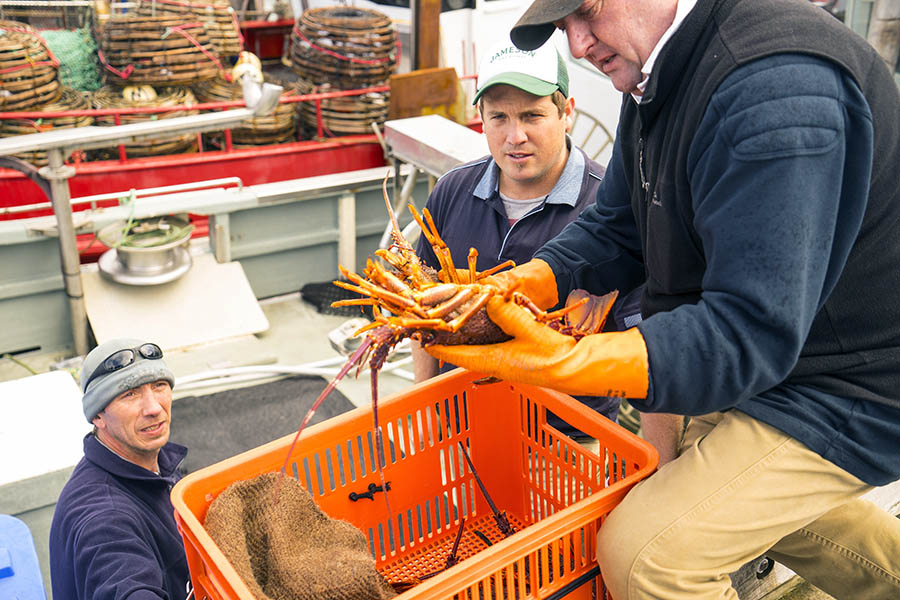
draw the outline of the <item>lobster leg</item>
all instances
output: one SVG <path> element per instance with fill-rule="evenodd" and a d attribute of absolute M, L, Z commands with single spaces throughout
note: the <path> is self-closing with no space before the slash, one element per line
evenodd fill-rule
<path fill-rule="evenodd" d="M 469 249 L 468 259 L 469 279 L 468 283 L 475 283 L 477 276 L 476 265 L 478 252 L 474 247 Z"/>
<path fill-rule="evenodd" d="M 475 294 L 475 290 L 471 288 L 464 288 L 447 301 L 425 312 L 429 318 L 441 318 L 449 314 L 454 311 L 465 303 Z"/>
<path fill-rule="evenodd" d="M 411 204 L 409 207 L 410 212 L 420 228 L 422 234 L 427 240 L 432 247 L 439 262 L 441 272 L 448 283 L 460 283 L 449 249 L 437 232 L 436 226 L 428 210 L 424 208 L 421 216 Z"/>
<path fill-rule="evenodd" d="M 543 311 L 539 308 L 527 297 L 523 295 L 516 294 L 514 297 L 516 303 L 532 312 L 536 320 L 540 322 L 545 322 L 559 319 L 568 314 L 580 308 L 589 302 L 589 298 L 583 298 L 575 303 L 564 307 L 556 311 L 550 312 Z"/>
<path fill-rule="evenodd" d="M 497 265 L 478 274 L 477 278 L 480 279 L 494 274 L 507 268 L 511 268 L 516 266 L 515 262 L 511 260 L 508 260 L 503 263 Z"/>
<path fill-rule="evenodd" d="M 446 324 L 446 329 L 452 332 L 457 332 L 475 313 L 486 305 L 491 296 L 492 295 L 486 293 L 479 296 L 468 306 L 464 312 Z"/>
<path fill-rule="evenodd" d="M 426 314 L 415 301 L 411 299 L 374 285 L 361 277 L 346 270 L 343 266 L 339 266 L 341 273 L 353 283 L 348 283 L 338 280 L 333 283 L 339 287 L 364 295 L 383 300 L 402 308 L 399 312 L 403 310 L 408 310 L 418 315 L 423 318 L 426 318 Z"/>
<path fill-rule="evenodd" d="M 332 307 L 353 306 L 371 306 L 377 304 L 377 300 L 370 298 L 361 298 L 359 299 L 348 299 L 344 300 L 336 301 L 332 303 Z"/>
<path fill-rule="evenodd" d="M 396 293 L 408 298 L 412 296 L 413 293 L 410 287 L 404 283 L 401 279 L 381 266 L 373 262 L 370 265 L 369 273 L 371 279 L 375 280 L 378 284 L 392 292 Z"/>

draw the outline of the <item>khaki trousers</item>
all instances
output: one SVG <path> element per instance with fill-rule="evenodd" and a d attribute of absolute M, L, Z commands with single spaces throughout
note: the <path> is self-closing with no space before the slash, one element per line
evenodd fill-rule
<path fill-rule="evenodd" d="M 780 431 L 741 412 L 734 410 L 690 419 L 679 457 L 633 488 L 602 525 L 597 538 L 597 559 L 610 592 L 614 600 L 738 599 L 727 574 L 760 555 L 767 554 L 839 600 L 900 599 L 900 520 L 858 497 L 871 488 Z"/>

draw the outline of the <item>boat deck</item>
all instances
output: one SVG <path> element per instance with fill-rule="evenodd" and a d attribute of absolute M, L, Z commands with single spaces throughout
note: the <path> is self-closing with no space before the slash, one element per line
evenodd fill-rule
<path fill-rule="evenodd" d="M 255 335 L 202 345 L 194 348 L 167 353 L 167 362 L 179 379 L 214 370 L 252 366 L 279 365 L 287 370 L 330 358 L 334 359 L 336 366 L 343 362 L 329 341 L 328 334 L 348 322 L 348 317 L 320 314 L 296 292 L 260 301 L 260 305 L 270 325 L 269 330 Z M 777 586 L 745 581 L 739 587 L 742 600 L 832 600 L 827 595 L 797 577 L 786 579 L 782 573 L 782 584 Z M 0 383 L 30 376 L 29 368 L 40 373 L 62 366 L 75 352 L 70 348 L 61 348 L 54 350 L 23 354 L 0 359 Z M 283 378 L 286 374 L 272 374 L 266 377 L 243 381 L 222 381 L 176 386 L 174 412 L 176 420 L 178 398 L 211 394 L 227 389 L 246 386 L 248 404 L 253 402 L 253 386 Z M 379 395 L 383 397 L 406 390 L 412 385 L 410 369 L 408 365 L 381 374 L 379 378 Z M 364 374 L 357 379 L 350 374 L 336 388 L 356 406 L 364 406 L 370 402 L 369 377 Z M 42 567 L 48 598 L 50 594 L 46 542 L 52 505 L 42 518 L 43 524 L 30 524 Z M 58 486 L 65 482 L 64 478 L 52 483 Z M 28 522 L 27 515 L 19 515 Z"/>

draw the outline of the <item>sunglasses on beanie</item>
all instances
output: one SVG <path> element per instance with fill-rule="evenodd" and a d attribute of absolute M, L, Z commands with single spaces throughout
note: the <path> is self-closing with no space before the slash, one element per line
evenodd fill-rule
<path fill-rule="evenodd" d="M 111 373 L 126 367 L 134 363 L 138 355 L 146 359 L 156 360 L 163 358 L 163 353 L 159 346 L 153 343 L 146 343 L 134 349 L 125 349 L 115 352 L 102 361 L 98 367 L 91 373 L 83 389 L 87 390 L 91 382 L 97 377 Z"/>

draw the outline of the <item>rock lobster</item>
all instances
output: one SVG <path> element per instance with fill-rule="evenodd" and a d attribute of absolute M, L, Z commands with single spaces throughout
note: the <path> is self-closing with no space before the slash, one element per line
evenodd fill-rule
<path fill-rule="evenodd" d="M 577 338 L 600 331 L 617 296 L 617 290 L 600 297 L 575 289 L 568 297 L 564 308 L 550 313 L 541 310 L 526 296 L 517 291 L 515 284 L 504 289 L 486 278 L 515 264 L 511 260 L 479 273 L 476 268 L 477 249 L 469 249 L 466 269 L 457 269 L 447 245 L 441 238 L 427 207 L 420 215 L 413 205 L 409 206 L 410 213 L 438 258 L 441 270 L 436 270 L 422 262 L 402 232 L 388 195 L 386 175 L 382 185 L 385 204 L 390 219 L 392 242 L 388 248 L 376 250 L 375 254 L 384 264 L 370 258 L 360 276 L 339 265 L 340 272 L 347 281 L 335 280 L 334 285 L 359 294 L 361 298 L 336 301 L 332 306 L 370 306 L 375 320 L 358 330 L 355 335 L 365 334 L 363 341 L 312 405 L 299 427 L 282 468 L 285 472 L 297 440 L 320 405 L 344 376 L 356 366 L 358 375 L 367 362 L 370 370 L 375 442 L 378 456 L 383 457 L 383 442 L 378 418 L 377 375 L 394 347 L 408 337 L 424 345 L 490 344 L 506 341 L 511 338 L 490 320 L 484 308 L 490 298 L 498 294 L 528 309 L 536 319 L 552 329 Z M 387 490 L 380 458 L 376 461 L 383 488 Z M 482 383 L 494 382 L 492 378 L 485 378 Z"/>

